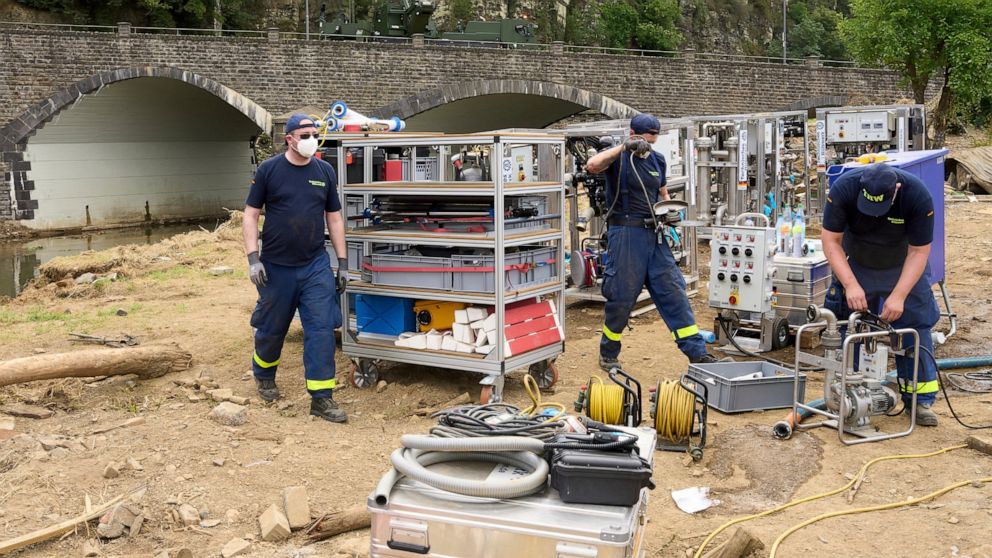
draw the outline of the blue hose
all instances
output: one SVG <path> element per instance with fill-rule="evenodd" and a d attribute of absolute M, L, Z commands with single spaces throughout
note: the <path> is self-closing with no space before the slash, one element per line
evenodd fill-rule
<path fill-rule="evenodd" d="M 966 368 L 974 368 L 992 366 L 992 355 L 983 355 L 981 356 L 949 358 L 940 359 L 936 360 L 938 369 L 942 370 L 946 370 Z"/>

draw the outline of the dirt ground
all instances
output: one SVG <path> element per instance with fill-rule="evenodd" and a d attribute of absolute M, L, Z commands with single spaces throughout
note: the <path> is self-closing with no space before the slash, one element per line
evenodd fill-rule
<path fill-rule="evenodd" d="M 44 285 L 0 306 L 0 360 L 75 350 L 69 331 L 111 336 L 125 333 L 139 337 L 142 343 L 175 342 L 194 355 L 190 371 L 150 380 L 50 381 L 0 388 L 0 404 L 33 403 L 55 411 L 50 419 L 14 418 L 14 431 L 2 431 L 0 446 L 0 538 L 7 539 L 80 515 L 87 495 L 95 505 L 142 486 L 148 489 L 138 504 L 146 520 L 138 535 L 97 542 L 93 522 L 63 539 L 33 545 L 15 556 L 83 556 L 83 542 L 94 541 L 102 556 L 153 556 L 166 549 L 190 548 L 195 556 L 215 556 L 234 536 L 251 539 L 250 556 L 368 556 L 367 529 L 310 545 L 298 534 L 278 545 L 259 541 L 257 516 L 271 504 L 280 502 L 284 486 L 305 485 L 314 515 L 364 503 L 403 433 L 425 432 L 433 421 L 413 415 L 417 408 L 447 401 L 466 391 L 478 396 L 477 375 L 399 365 L 384 368 L 385 390 L 341 389 L 336 396 L 351 417 L 345 426 L 310 420 L 301 364 L 302 331 L 294 325 L 283 352 L 279 376 L 286 403 L 275 406 L 260 405 L 247 372 L 252 349 L 249 317 L 256 296 L 245 274 L 238 224 L 213 233 L 193 232 L 147 247 L 129 247 L 52 262 L 45 271 L 52 280 L 84 271 L 120 273 L 116 281 L 77 286 L 71 281 Z M 776 411 L 727 415 L 710 411 L 710 442 L 699 465 L 676 453 L 656 452 L 645 556 L 687 556 L 714 527 L 738 516 L 843 485 L 868 460 L 882 455 L 923 453 L 962 443 L 969 432 L 955 423 L 941 397 L 939 428 L 917 429 L 909 438 L 852 447 L 841 446 L 834 431 L 818 429 L 781 442 L 772 438 L 769 428 L 783 413 Z M 967 486 L 925 505 L 828 520 L 801 530 L 785 542 L 780 555 L 891 556 L 992 556 L 992 486 Z M 959 331 L 937 354 L 941 357 L 989 353 L 992 303 L 987 287 L 992 273 L 992 203 L 955 203 L 948 206 L 948 275 L 953 304 L 960 317 Z M 905 500 L 958 481 L 992 476 L 992 457 L 965 449 L 935 457 L 884 463 L 871 470 L 853 505 L 864 506 Z M 580 303 L 567 308 L 567 350 L 557 361 L 562 377 L 551 399 L 570 406 L 580 386 L 595 372 L 602 309 L 598 304 Z M 660 378 L 677 378 L 687 365 L 653 311 L 635 320 L 624 338 L 623 363 L 648 386 Z M 223 427 L 207 418 L 213 404 L 174 381 L 202 376 L 249 399 L 246 425 Z M 768 546 L 787 527 L 824 512 L 852 507 L 843 494 L 752 522 L 748 527 Z M 676 509 L 669 492 L 691 486 L 708 486 L 721 504 L 695 516 Z M 953 401 L 965 421 L 992 423 L 992 395 L 955 394 Z M 198 509 L 206 526 L 182 529 L 170 515 L 183 502 Z M 507 382 L 506 399 L 522 406 L 527 402 L 517 372 Z M 702 326 L 713 323 L 704 290 L 693 300 Z M 95 435 L 91 431 L 142 416 L 145 423 Z M 135 460 L 115 478 L 103 477 L 108 463 L 127 463 Z M 817 374 L 812 374 L 806 392 L 811 400 L 823 389 Z M 878 421 L 884 428 L 903 428 L 905 417 Z M 338 352 L 339 376 L 351 366 Z M 212 275 L 215 266 L 231 266 L 233 273 Z"/>

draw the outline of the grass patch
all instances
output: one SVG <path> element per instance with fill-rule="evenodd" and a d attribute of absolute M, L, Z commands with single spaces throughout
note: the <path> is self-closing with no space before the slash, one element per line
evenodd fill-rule
<path fill-rule="evenodd" d="M 153 271 L 146 276 L 151 280 L 164 282 L 182 278 L 189 276 L 193 270 L 186 266 L 178 265 L 164 270 Z"/>

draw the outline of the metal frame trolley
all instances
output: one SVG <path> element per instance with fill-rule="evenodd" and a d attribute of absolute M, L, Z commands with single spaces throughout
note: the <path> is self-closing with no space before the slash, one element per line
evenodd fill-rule
<path fill-rule="evenodd" d="M 347 294 L 343 299 L 342 351 L 355 362 L 349 379 L 358 388 L 377 384 L 380 362 L 387 361 L 482 373 L 481 401 L 500 401 L 506 373 L 526 368 L 542 388 L 550 388 L 559 378 L 554 362 L 564 347 L 564 140 L 561 134 L 488 132 L 474 134 L 384 133 L 328 134 L 323 143 L 337 170 L 346 220 L 351 274 Z M 400 346 L 395 343 L 403 334 L 362 331 L 356 315 L 356 295 L 411 301 L 472 306 L 493 324 L 486 353 Z M 542 319 L 552 328 L 535 332 L 532 318 L 526 327 L 507 327 L 507 310 L 533 303 L 548 309 Z M 523 343 L 517 336 L 523 333 L 531 336 Z M 403 320 L 409 319 L 409 310 L 402 310 Z"/>

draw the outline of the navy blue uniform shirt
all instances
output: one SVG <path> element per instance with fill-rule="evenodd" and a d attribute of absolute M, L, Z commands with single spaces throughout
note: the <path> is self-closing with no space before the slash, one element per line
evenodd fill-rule
<path fill-rule="evenodd" d="M 268 159 L 258 167 L 245 205 L 265 210 L 265 219 L 261 233 L 262 247 L 260 257 L 263 262 L 287 266 L 302 266 L 310 262 L 325 249 L 325 212 L 334 212 L 342 210 L 337 191 L 336 175 L 332 165 L 322 160 L 313 157 L 307 165 L 299 166 L 291 164 L 282 153 Z"/>
<path fill-rule="evenodd" d="M 870 269 L 888 269 L 902 266 L 908 253 L 908 246 L 925 246 L 933 241 L 934 215 L 933 200 L 927 188 L 919 178 L 898 168 L 893 168 L 898 176 L 898 182 L 902 185 L 889 212 L 882 217 L 872 217 L 859 212 L 856 206 L 858 197 L 862 195 L 862 188 L 859 182 L 863 169 L 857 169 L 843 174 L 830 188 L 824 210 L 822 224 L 823 229 L 838 233 L 844 233 L 843 242 L 845 253 L 857 263 Z"/>
<path fill-rule="evenodd" d="M 652 151 L 648 158 L 633 157 L 633 164 L 644 184 L 644 190 L 630 165 L 630 152 L 622 152 L 606 171 L 606 197 L 607 207 L 613 207 L 613 215 L 627 215 L 631 217 L 650 217 L 653 213 L 653 205 L 660 200 L 659 189 L 666 184 L 666 162 L 663 155 Z M 622 184 L 625 190 L 614 206 L 618 183 Z M 645 188 L 649 197 L 645 199 Z M 624 197 L 626 197 L 626 207 L 624 207 Z"/>

